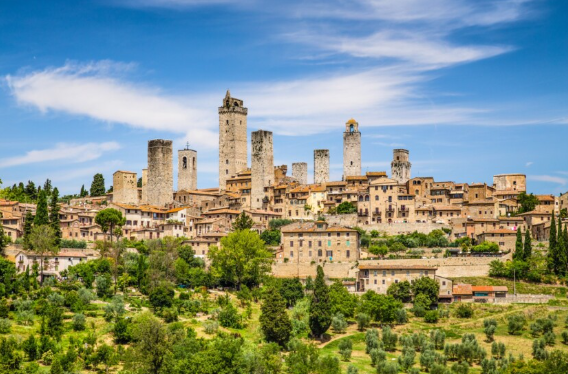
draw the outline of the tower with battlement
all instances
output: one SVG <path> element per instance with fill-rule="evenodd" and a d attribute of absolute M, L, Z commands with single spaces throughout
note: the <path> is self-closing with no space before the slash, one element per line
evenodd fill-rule
<path fill-rule="evenodd" d="M 411 177 L 411 164 L 409 161 L 409 151 L 405 149 L 393 149 L 393 159 L 391 163 L 391 178 L 395 180 L 400 184 L 406 183 Z"/>
<path fill-rule="evenodd" d="M 357 176 L 361 175 L 361 134 L 358 128 L 358 123 L 352 118 L 345 124 L 345 131 L 343 134 L 343 177 L 344 179 L 349 176 Z"/>
<path fill-rule="evenodd" d="M 164 206 L 172 202 L 173 198 L 173 159 L 172 140 L 157 139 L 148 141 L 148 165 L 146 195 L 146 203 L 150 205 L 160 206 Z"/>
<path fill-rule="evenodd" d="M 127 204 L 131 204 L 135 205 L 139 203 L 138 198 L 137 178 L 137 174 L 133 172 L 125 171 L 116 171 L 113 175 L 113 197 L 112 201 L 118 203 Z"/>
<path fill-rule="evenodd" d="M 197 153 L 194 149 L 189 149 L 189 144 L 183 149 L 178 151 L 178 191 L 185 190 L 197 190 Z"/>
<path fill-rule="evenodd" d="M 320 149 L 318 150 L 314 150 L 314 183 L 319 184 L 323 184 L 329 181 L 330 175 L 329 177 L 330 169 L 329 150 L 325 149 Z"/>
<path fill-rule="evenodd" d="M 251 133 L 251 209 L 262 209 L 263 205 L 263 201 L 266 195 L 265 188 L 271 185 L 274 181 L 275 174 L 274 169 L 273 144 L 273 134 L 269 131 L 259 130 Z"/>
<path fill-rule="evenodd" d="M 307 180 L 308 166 L 306 162 L 300 162 L 298 163 L 293 163 L 292 166 L 292 176 L 296 181 L 302 185 L 306 185 L 307 184 Z"/>
<path fill-rule="evenodd" d="M 243 101 L 232 97 L 229 90 L 227 90 L 222 106 L 218 108 L 219 114 L 219 190 L 226 190 L 226 181 L 239 172 L 247 168 L 247 115 L 248 109 L 243 107 Z"/>

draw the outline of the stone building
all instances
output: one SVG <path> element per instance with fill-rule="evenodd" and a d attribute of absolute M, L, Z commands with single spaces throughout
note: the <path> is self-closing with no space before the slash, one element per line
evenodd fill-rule
<path fill-rule="evenodd" d="M 526 174 L 500 174 L 493 176 L 493 187 L 498 191 L 516 191 L 520 192 L 522 191 L 526 191 Z"/>
<path fill-rule="evenodd" d="M 146 194 L 147 196 L 146 204 L 162 207 L 172 202 L 173 198 L 173 162 L 172 155 L 173 153 L 171 140 L 156 139 L 148 141 L 148 178 Z"/>
<path fill-rule="evenodd" d="M 297 222 L 281 227 L 282 241 L 282 249 L 285 262 L 300 263 L 310 263 L 314 262 L 319 263 L 326 261 L 331 262 L 354 262 L 358 261 L 360 256 L 359 250 L 359 235 L 357 231 L 346 227 L 330 225 L 324 221 L 318 221 L 314 222 Z"/>
<path fill-rule="evenodd" d="M 178 150 L 178 190 L 197 190 L 197 153 L 195 150 L 189 149 L 189 144 L 184 150 Z"/>
<path fill-rule="evenodd" d="M 343 175 L 344 179 L 349 176 L 361 176 L 361 134 L 358 128 L 358 124 L 352 117 L 346 124 L 346 128 L 343 137 Z"/>
<path fill-rule="evenodd" d="M 409 151 L 405 149 L 393 149 L 393 160 L 391 163 L 391 178 L 397 180 L 399 184 L 404 184 L 410 179 L 411 175 L 411 164 L 409 161 Z"/>
<path fill-rule="evenodd" d="M 329 150 L 325 149 L 321 149 L 317 150 L 314 150 L 314 183 L 318 184 L 322 184 L 328 182 L 330 177 L 330 167 Z"/>
<path fill-rule="evenodd" d="M 307 184 L 307 177 L 308 167 L 307 163 L 303 162 L 298 162 L 300 163 L 293 163 L 292 166 L 292 177 L 296 179 L 296 180 L 299 184 L 303 185 Z"/>
<path fill-rule="evenodd" d="M 141 198 L 140 203 L 142 204 L 146 204 L 147 202 L 147 191 L 148 173 L 148 169 L 142 169 L 142 179 Z"/>
<path fill-rule="evenodd" d="M 247 168 L 248 147 L 247 142 L 247 117 L 248 109 L 243 107 L 243 101 L 232 97 L 228 89 L 222 106 L 218 108 L 219 116 L 219 188 L 224 191 L 226 184 L 226 180 L 241 171 Z"/>
<path fill-rule="evenodd" d="M 116 171 L 113 175 L 113 202 L 128 204 L 138 204 L 138 198 L 137 175 L 136 173 L 127 171 Z"/>
<path fill-rule="evenodd" d="M 251 179 L 251 209 L 262 209 L 265 196 L 265 188 L 271 185 L 274 181 L 274 168 L 273 145 L 273 134 L 269 131 L 259 130 L 251 133 Z"/>

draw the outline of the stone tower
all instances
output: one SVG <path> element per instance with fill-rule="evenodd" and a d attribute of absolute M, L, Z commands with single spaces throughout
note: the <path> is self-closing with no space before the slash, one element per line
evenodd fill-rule
<path fill-rule="evenodd" d="M 307 183 L 307 177 L 308 167 L 307 163 L 303 162 L 298 162 L 300 163 L 293 163 L 292 166 L 292 177 L 296 179 L 301 185 L 306 185 Z"/>
<path fill-rule="evenodd" d="M 314 150 L 314 183 L 321 184 L 325 183 L 329 181 L 330 160 L 329 159 L 329 150 L 325 149 L 318 150 Z"/>
<path fill-rule="evenodd" d="M 116 171 L 113 175 L 113 202 L 125 204 L 131 204 L 135 205 L 138 204 L 137 174 L 133 172 L 125 171 Z"/>
<path fill-rule="evenodd" d="M 343 136 L 343 175 L 344 179 L 348 176 L 361 176 L 361 134 L 358 128 L 358 123 L 352 118 L 346 123 L 346 127 Z"/>
<path fill-rule="evenodd" d="M 147 189 L 148 173 L 148 169 L 143 169 L 142 172 L 142 185 L 141 204 L 147 204 Z"/>
<path fill-rule="evenodd" d="M 218 109 L 219 113 L 219 190 L 226 190 L 226 180 L 241 171 L 247 168 L 247 108 L 243 108 L 243 101 L 232 97 L 228 89 L 226 95 L 223 101 L 223 105 Z"/>
<path fill-rule="evenodd" d="M 184 150 L 178 150 L 178 191 L 185 190 L 197 190 L 197 153 L 195 150 L 189 149 L 189 143 Z"/>
<path fill-rule="evenodd" d="M 146 194 L 147 196 L 147 204 L 161 207 L 172 202 L 173 198 L 173 159 L 172 140 L 157 139 L 148 141 L 148 177 Z"/>
<path fill-rule="evenodd" d="M 273 144 L 273 134 L 269 131 L 259 130 L 251 133 L 251 205 L 251 209 L 262 209 L 263 205 L 263 200 L 266 195 L 264 189 L 273 183 L 275 174 L 274 171 Z"/>
<path fill-rule="evenodd" d="M 393 149 L 393 160 L 391 163 L 391 178 L 395 180 L 400 184 L 404 184 L 410 179 L 411 175 L 411 164 L 409 161 L 409 151 L 405 149 Z"/>

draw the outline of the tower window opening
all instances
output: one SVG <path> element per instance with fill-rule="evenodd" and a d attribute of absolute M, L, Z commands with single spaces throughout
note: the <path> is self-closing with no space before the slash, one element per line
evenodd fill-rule
<path fill-rule="evenodd" d="M 183 169 L 187 169 L 187 157 L 184 156 L 182 160 L 182 167 Z"/>
<path fill-rule="evenodd" d="M 194 169 L 195 167 L 195 162 L 196 164 L 195 160 L 196 162 L 195 157 L 193 157 L 192 160 L 192 165 Z"/>
<path fill-rule="evenodd" d="M 352 123 L 350 126 L 350 132 L 354 132 L 354 127 Z"/>

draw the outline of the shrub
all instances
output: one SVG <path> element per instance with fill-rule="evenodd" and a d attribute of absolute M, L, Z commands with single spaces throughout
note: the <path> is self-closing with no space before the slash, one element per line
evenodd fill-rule
<path fill-rule="evenodd" d="M 176 308 L 174 307 L 170 307 L 172 308 L 166 308 L 162 310 L 161 315 L 162 317 L 166 323 L 176 322 L 178 319 L 178 312 Z"/>
<path fill-rule="evenodd" d="M 526 323 L 526 320 L 524 316 L 520 314 L 515 314 L 517 315 L 512 315 L 508 317 L 508 333 L 511 335 L 519 335 L 523 329 Z"/>
<path fill-rule="evenodd" d="M 568 331 L 563 331 L 561 334 L 563 344 L 564 344 L 568 345 Z"/>
<path fill-rule="evenodd" d="M 238 329 L 242 328 L 241 322 L 241 318 L 236 308 L 231 304 L 233 303 L 229 303 L 224 307 L 222 308 L 218 316 L 219 324 L 224 327 L 229 328 L 233 328 Z"/>
<path fill-rule="evenodd" d="M 11 322 L 9 319 L 5 318 L 1 318 L 0 321 L 0 333 L 2 334 L 6 334 L 11 332 Z"/>
<path fill-rule="evenodd" d="M 85 330 L 86 326 L 86 319 L 85 315 L 81 314 L 75 314 L 73 317 L 72 324 L 74 332 L 75 331 L 81 331 Z"/>
<path fill-rule="evenodd" d="M 361 332 L 362 331 L 367 327 L 369 326 L 370 322 L 370 317 L 368 314 L 364 313 L 358 313 L 356 317 L 358 328 Z"/>
<path fill-rule="evenodd" d="M 546 332 L 543 337 L 544 340 L 546 345 L 550 346 L 554 346 L 555 345 L 556 335 L 551 331 L 547 332 Z"/>
<path fill-rule="evenodd" d="M 343 333 L 347 327 L 347 323 L 342 313 L 339 312 L 335 314 L 335 315 L 332 319 L 331 325 L 334 332 L 339 333 Z"/>
<path fill-rule="evenodd" d="M 372 366 L 375 366 L 386 360 L 386 353 L 384 350 L 375 348 L 370 351 L 371 363 Z"/>
<path fill-rule="evenodd" d="M 393 333 L 390 327 L 387 326 L 383 328 L 382 337 L 382 341 L 384 345 L 386 351 L 393 351 L 396 349 L 396 345 L 398 340 L 398 335 L 395 333 Z"/>
<path fill-rule="evenodd" d="M 353 365 L 349 365 L 347 370 L 347 374 L 358 374 L 358 368 Z"/>
<path fill-rule="evenodd" d="M 351 339 L 349 338 L 344 338 L 346 339 L 342 339 L 339 343 L 339 352 L 341 355 L 344 361 L 349 361 L 351 357 L 353 345 Z"/>
<path fill-rule="evenodd" d="M 374 329 L 368 329 L 365 336 L 366 348 L 366 353 L 370 353 L 373 349 L 377 349 L 383 343 L 380 343 L 378 330 Z"/>
<path fill-rule="evenodd" d="M 474 311 L 472 305 L 467 303 L 460 303 L 457 308 L 456 311 L 456 316 L 459 318 L 472 318 L 474 313 Z"/>
<path fill-rule="evenodd" d="M 434 310 L 432 310 L 427 312 L 426 311 L 424 318 L 425 322 L 430 323 L 437 323 L 439 318 L 438 311 Z"/>
<path fill-rule="evenodd" d="M 408 319 L 407 314 L 405 309 L 401 308 L 400 308 L 396 310 L 396 323 L 399 324 L 404 324 L 408 322 Z"/>
<path fill-rule="evenodd" d="M 433 344 L 435 349 L 443 349 L 445 343 L 445 339 L 446 335 L 444 331 L 436 329 L 437 330 L 432 330 L 430 333 L 430 340 Z"/>
<path fill-rule="evenodd" d="M 486 340 L 491 343 L 494 339 L 494 334 L 497 326 L 497 322 L 496 320 L 491 318 L 492 319 L 484 319 L 484 332 L 486 336 Z"/>
<path fill-rule="evenodd" d="M 219 325 L 218 322 L 210 320 L 203 322 L 203 324 L 204 330 L 206 334 L 215 334 L 218 330 Z"/>

